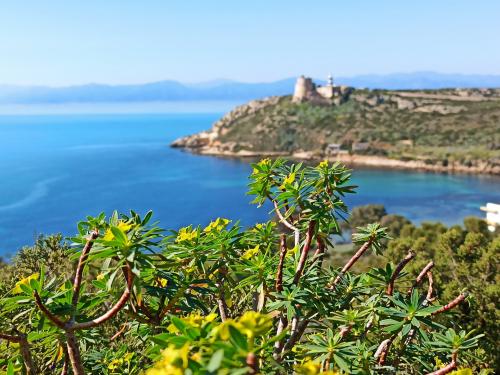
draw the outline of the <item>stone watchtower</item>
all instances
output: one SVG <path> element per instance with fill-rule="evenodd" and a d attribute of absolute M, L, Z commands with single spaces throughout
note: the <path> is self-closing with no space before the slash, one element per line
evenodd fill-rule
<path fill-rule="evenodd" d="M 352 88 L 345 86 L 334 86 L 333 77 L 329 74 L 326 86 L 316 86 L 311 78 L 302 76 L 299 77 L 296 82 L 292 102 L 297 103 L 305 102 L 306 101 L 318 104 L 325 104 L 338 105 L 348 100 L 350 94 L 353 90 Z"/>
<path fill-rule="evenodd" d="M 311 78 L 307 77 L 307 78 L 302 75 L 297 80 L 295 86 L 294 93 L 292 101 L 297 103 L 312 99 L 316 95 L 316 91 L 315 86 Z"/>

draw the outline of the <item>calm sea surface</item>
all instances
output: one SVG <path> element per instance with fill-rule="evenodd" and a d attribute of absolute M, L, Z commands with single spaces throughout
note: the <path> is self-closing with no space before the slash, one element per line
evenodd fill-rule
<path fill-rule="evenodd" d="M 191 223 L 207 224 L 212 218 L 221 216 L 240 220 L 246 225 L 265 220 L 269 210 L 265 208 L 259 209 L 249 204 L 251 198 L 245 195 L 248 174 L 252 171 L 247 162 L 243 161 L 193 155 L 168 147 L 169 142 L 180 136 L 208 128 L 221 114 L 197 114 L 156 114 L 0 116 L 0 255 L 13 254 L 21 245 L 30 244 L 38 233 L 62 233 L 69 236 L 75 233 L 76 223 L 87 215 L 95 215 L 102 211 L 109 213 L 114 209 L 125 211 L 132 209 L 142 213 L 151 208 L 163 227 L 174 228 Z M 489 201 L 500 202 L 500 178 L 484 176 L 449 175 L 370 169 L 354 169 L 354 182 L 360 186 L 358 194 L 348 199 L 350 206 L 372 203 L 383 203 L 389 212 L 402 214 L 417 222 L 429 220 L 458 223 L 467 215 L 482 215 L 479 206 Z"/>

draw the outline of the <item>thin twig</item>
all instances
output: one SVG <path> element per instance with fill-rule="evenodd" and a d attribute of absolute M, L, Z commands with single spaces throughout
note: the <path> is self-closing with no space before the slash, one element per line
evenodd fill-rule
<path fill-rule="evenodd" d="M 128 325 L 127 323 L 124 323 L 119 331 L 116 332 L 110 339 L 110 341 L 113 341 L 117 339 L 126 329 Z"/>
<path fill-rule="evenodd" d="M 63 349 L 64 360 L 62 369 L 61 374 L 62 375 L 66 375 L 68 374 L 69 362 L 67 346 L 66 345 L 62 345 Z"/>
<path fill-rule="evenodd" d="M 276 336 L 280 335 L 282 333 L 285 328 L 287 324 L 287 320 L 283 313 L 280 313 L 277 327 Z M 281 339 L 276 341 L 274 347 L 275 347 L 274 352 L 274 359 L 278 359 L 283 348 L 283 340 Z"/>
<path fill-rule="evenodd" d="M 411 261 L 415 256 L 414 252 L 410 250 L 403 260 L 397 265 L 395 269 L 387 287 L 386 294 L 390 296 L 393 294 L 394 288 L 394 284 L 396 279 L 399 275 L 407 263 Z"/>
<path fill-rule="evenodd" d="M 316 238 L 317 248 L 313 256 L 313 262 L 317 262 L 318 260 L 318 267 L 321 268 L 322 266 L 323 261 L 325 257 L 325 253 L 326 247 L 324 241 L 320 238 Z"/>

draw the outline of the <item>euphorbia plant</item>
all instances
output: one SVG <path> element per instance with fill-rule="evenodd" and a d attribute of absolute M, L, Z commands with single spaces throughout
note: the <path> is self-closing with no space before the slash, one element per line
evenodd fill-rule
<path fill-rule="evenodd" d="M 39 345 L 43 337 L 55 337 L 53 349 L 46 340 L 42 345 L 46 352 L 59 350 L 67 361 L 53 362 L 63 371 L 70 361 L 75 374 L 94 371 L 113 373 L 125 360 L 113 357 L 106 346 L 129 347 L 144 353 L 144 357 L 134 356 L 134 366 L 127 366 L 128 373 L 141 366 L 151 374 L 173 374 L 340 373 L 368 374 L 378 372 L 426 373 L 444 374 L 467 362 L 478 339 L 469 333 L 446 330 L 444 316 L 465 300 L 466 294 L 459 292 L 454 300 L 444 305 L 435 300 L 431 262 L 414 281 L 404 272 L 405 266 L 419 255 L 412 252 L 383 268 L 359 274 L 353 272 L 358 260 L 370 251 L 380 255 L 388 238 L 385 229 L 374 223 L 353 233 L 356 251 L 345 264 L 326 266 L 324 260 L 334 248 L 333 236 L 340 234 L 340 223 L 349 213 L 343 197 L 356 191 L 350 183 L 350 172 L 345 167 L 324 161 L 315 167 L 265 159 L 253 165 L 249 193 L 255 196 L 254 202 L 261 205 L 269 201 L 276 219 L 243 230 L 237 222 L 219 218 L 204 226 L 188 226 L 168 233 L 148 224 L 150 214 L 143 220 L 134 213 L 129 217 L 115 215 L 107 222 L 102 215 L 79 224 L 79 235 L 75 239 L 78 260 L 74 279 L 63 283 L 44 280 L 43 273 L 19 284 L 20 294 L 12 294 L 2 301 L 3 316 L 18 312 L 3 329 L 15 328 L 27 337 L 25 348 L 29 349 L 30 342 Z M 105 352 L 109 366 L 104 368 L 82 349 L 83 344 L 92 353 Z M 33 355 L 30 361 L 23 350 L 22 360 L 27 371 L 37 363 Z M 121 349 L 116 353 L 132 353 L 131 349 Z M 433 318 L 441 316 L 439 325 Z M 96 328 L 101 336 L 96 340 Z"/>

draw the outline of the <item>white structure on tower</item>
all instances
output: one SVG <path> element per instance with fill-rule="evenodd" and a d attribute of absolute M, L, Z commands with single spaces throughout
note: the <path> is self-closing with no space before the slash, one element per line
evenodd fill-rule
<path fill-rule="evenodd" d="M 333 76 L 330 74 L 332 73 L 330 73 L 327 78 L 327 86 L 333 87 L 334 85 L 333 80 Z"/>

